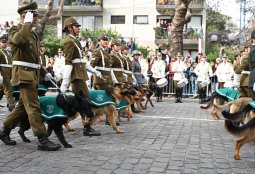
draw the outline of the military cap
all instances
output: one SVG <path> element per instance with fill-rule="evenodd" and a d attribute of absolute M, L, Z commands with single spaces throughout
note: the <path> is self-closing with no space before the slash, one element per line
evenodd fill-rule
<path fill-rule="evenodd" d="M 0 36 L 0 41 L 6 43 L 8 40 L 8 34 L 6 33 L 2 33 Z"/>
<path fill-rule="evenodd" d="M 141 55 L 140 51 L 136 50 L 135 49 L 132 53 L 132 57 L 135 55 Z"/>
<path fill-rule="evenodd" d="M 98 41 L 103 40 L 108 40 L 108 37 L 104 34 L 100 34 L 98 38 Z"/>
<path fill-rule="evenodd" d="M 157 56 L 162 56 L 162 54 L 163 53 L 159 52 L 158 51 Z"/>
<path fill-rule="evenodd" d="M 229 57 L 225 54 L 223 54 L 222 58 L 227 58 Z"/>
<path fill-rule="evenodd" d="M 253 30 L 251 34 L 251 38 L 255 38 L 255 30 Z"/>
<path fill-rule="evenodd" d="M 123 44 L 121 46 L 121 50 L 128 50 L 129 49 L 127 45 Z"/>
<path fill-rule="evenodd" d="M 64 22 L 64 26 L 62 31 L 64 32 L 68 29 L 66 28 L 71 25 L 71 26 L 75 26 L 80 27 L 81 25 L 76 21 L 77 20 L 71 17 L 70 18 L 66 18 Z"/>
<path fill-rule="evenodd" d="M 20 8 L 19 7 L 17 11 L 20 15 L 21 14 L 28 12 L 32 12 L 33 14 L 38 16 L 39 14 L 38 9 L 37 11 L 38 6 L 36 2 L 29 3 L 25 2 L 24 2 L 22 6 Z"/>
<path fill-rule="evenodd" d="M 120 44 L 117 39 L 113 39 L 111 43 L 111 45 L 121 46 L 120 45 Z"/>
<path fill-rule="evenodd" d="M 179 51 L 176 56 L 177 57 L 182 57 L 182 56 Z"/>
<path fill-rule="evenodd" d="M 40 47 L 45 47 L 45 45 L 42 41 L 40 44 Z"/>

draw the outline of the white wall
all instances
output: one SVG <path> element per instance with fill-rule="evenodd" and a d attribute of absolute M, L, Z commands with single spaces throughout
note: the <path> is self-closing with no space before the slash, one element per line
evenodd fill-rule
<path fill-rule="evenodd" d="M 121 34 L 122 36 L 127 37 L 134 37 L 136 41 L 136 43 L 140 44 L 144 46 L 150 46 L 153 50 L 155 47 L 155 33 L 153 29 L 156 25 L 156 16 L 160 14 L 156 11 L 156 1 L 154 0 L 113 0 L 115 1 L 109 0 L 104 0 L 104 12 L 103 27 L 106 28 L 111 28 Z M 135 15 L 148 15 L 148 24 L 134 24 L 133 26 L 133 16 Z M 111 24 L 111 15 L 125 15 L 125 24 Z"/>
<path fill-rule="evenodd" d="M 16 24 L 18 22 L 19 14 L 17 13 L 18 5 L 18 0 L 8 0 L 4 1 L 1 1 L 0 12 L 0 24 L 4 24 L 6 22 L 4 21 L 9 21 L 9 23 L 12 19 Z"/>

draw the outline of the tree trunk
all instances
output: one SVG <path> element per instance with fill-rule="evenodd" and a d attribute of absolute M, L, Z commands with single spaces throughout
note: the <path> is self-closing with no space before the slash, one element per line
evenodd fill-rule
<path fill-rule="evenodd" d="M 42 18 L 38 23 L 35 31 L 39 37 L 41 41 L 43 37 L 43 32 L 45 28 L 47 22 L 56 20 L 60 20 L 62 16 L 64 3 L 64 0 L 61 0 L 60 2 L 59 9 L 57 15 L 53 16 L 52 15 L 51 13 L 53 8 L 54 0 L 48 0 L 48 5 L 45 13 Z"/>
<path fill-rule="evenodd" d="M 173 29 L 171 36 L 169 38 L 169 42 L 171 45 L 171 51 L 172 51 L 174 56 L 176 56 L 179 51 L 182 55 L 183 49 L 183 32 L 184 24 L 188 23 L 190 20 L 192 15 L 191 11 L 192 10 L 188 8 L 189 5 L 192 0 L 175 0 L 175 14 L 172 21 Z"/>

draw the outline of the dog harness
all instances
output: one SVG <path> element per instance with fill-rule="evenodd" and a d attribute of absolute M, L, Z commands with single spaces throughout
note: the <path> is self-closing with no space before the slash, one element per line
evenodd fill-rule
<path fill-rule="evenodd" d="M 230 101 L 234 100 L 238 98 L 239 98 L 239 91 L 235 90 L 231 88 L 219 88 L 221 89 L 217 89 L 216 92 L 218 94 L 227 98 L 229 102 Z"/>
<path fill-rule="evenodd" d="M 117 110 L 118 110 L 128 107 L 128 105 L 125 100 L 121 99 L 120 103 L 117 105 L 110 96 L 107 95 L 105 90 L 89 90 L 89 93 L 92 105 L 97 106 L 97 107 L 104 106 L 108 104 L 110 104 L 115 105 L 116 109 Z"/>

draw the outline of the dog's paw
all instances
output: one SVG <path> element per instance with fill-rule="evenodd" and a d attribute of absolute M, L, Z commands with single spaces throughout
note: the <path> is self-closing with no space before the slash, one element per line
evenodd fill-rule
<path fill-rule="evenodd" d="M 118 133 L 116 134 L 120 134 L 124 133 L 124 131 L 120 129 L 119 128 L 116 132 Z"/>
<path fill-rule="evenodd" d="M 239 154 L 238 154 L 233 157 L 237 160 L 241 160 L 241 158 Z"/>
<path fill-rule="evenodd" d="M 71 148 L 74 147 L 70 144 L 65 144 L 64 147 L 67 148 Z"/>

